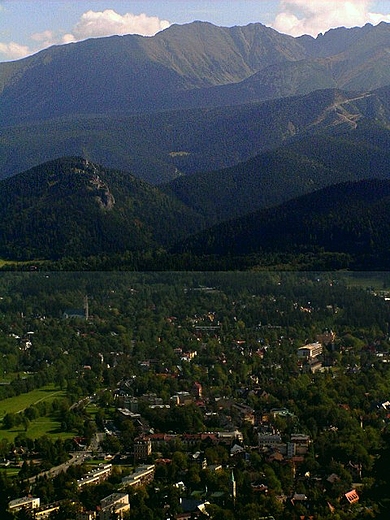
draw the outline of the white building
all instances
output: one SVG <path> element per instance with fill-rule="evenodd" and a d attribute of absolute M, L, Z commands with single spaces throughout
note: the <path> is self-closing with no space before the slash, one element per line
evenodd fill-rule
<path fill-rule="evenodd" d="M 8 505 L 8 508 L 10 512 L 16 512 L 22 509 L 36 509 L 40 507 L 40 499 L 39 497 L 35 498 L 30 496 L 20 498 L 10 501 Z"/>
<path fill-rule="evenodd" d="M 46 520 L 50 518 L 52 514 L 60 509 L 60 504 L 58 503 L 53 503 L 55 504 L 50 504 L 43 506 L 38 509 L 34 510 L 34 520 Z"/>
<path fill-rule="evenodd" d="M 107 479 L 111 475 L 112 469 L 112 464 L 104 464 L 106 465 L 99 466 L 94 470 L 90 472 L 83 477 L 79 480 L 77 480 L 77 484 L 78 490 L 86 485 L 97 484 Z"/>
<path fill-rule="evenodd" d="M 133 474 L 127 476 L 122 479 L 123 486 L 136 486 L 146 484 L 152 481 L 154 478 L 155 465 L 153 464 L 151 465 L 140 465 Z"/>
<path fill-rule="evenodd" d="M 322 354 L 323 350 L 322 344 L 318 342 L 308 344 L 299 348 L 298 347 L 297 354 L 299 359 L 304 359 L 308 360 L 313 359 Z"/>
<path fill-rule="evenodd" d="M 124 514 L 130 510 L 129 498 L 128 494 L 122 493 L 114 493 L 101 500 L 101 507 L 99 516 L 99 520 L 111 520 L 113 517 L 122 519 Z"/>

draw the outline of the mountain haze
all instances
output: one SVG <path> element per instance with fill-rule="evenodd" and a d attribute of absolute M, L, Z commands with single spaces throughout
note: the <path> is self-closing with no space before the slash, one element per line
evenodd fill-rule
<path fill-rule="evenodd" d="M 304 94 L 319 88 L 337 88 L 356 91 L 378 88 L 390 84 L 389 52 L 390 40 L 390 25 L 382 23 L 375 27 L 368 25 L 360 29 L 340 29 L 331 44 L 332 36 L 325 35 L 315 39 L 290 37 L 257 23 L 242 27 L 222 28 L 202 21 L 181 26 L 175 25 L 151 37 L 132 35 L 93 39 L 47 49 L 35 55 L 16 62 L 0 64 L 0 100 L 1 106 L 0 127 L 63 116 L 109 114 L 121 115 L 155 110 L 238 104 L 285 96 Z"/>
<path fill-rule="evenodd" d="M 125 171 L 131 171 L 135 176 L 153 184 L 165 183 L 177 178 L 200 172 L 208 172 L 236 165 L 246 161 L 265 151 L 277 148 L 284 144 L 324 132 L 331 135 L 355 132 L 365 121 L 376 128 L 380 146 L 379 133 L 386 134 L 390 121 L 390 87 L 367 93 L 357 94 L 333 89 L 316 91 L 306 95 L 267 101 L 267 102 L 208 109 L 188 109 L 118 117 L 112 116 L 65 118 L 3 128 L 0 135 L 0 178 L 11 176 L 55 158 L 66 156 L 82 156 L 94 162 Z"/>

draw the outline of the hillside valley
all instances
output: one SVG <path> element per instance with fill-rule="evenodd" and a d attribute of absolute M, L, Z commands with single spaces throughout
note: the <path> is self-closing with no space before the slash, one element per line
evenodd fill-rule
<path fill-rule="evenodd" d="M 217 187 L 206 199 L 207 186 L 192 191 L 193 198 L 188 200 L 168 187 L 164 191 L 137 179 L 126 172 L 108 169 L 80 158 L 65 158 L 50 162 L 0 182 L 0 256 L 6 259 L 42 264 L 42 268 L 84 268 L 165 270 L 270 268 L 274 265 L 299 268 L 372 268 L 388 269 L 390 245 L 385 237 L 390 236 L 390 173 L 368 180 L 341 170 L 332 170 L 312 159 L 278 153 L 261 155 L 253 162 L 252 173 L 259 167 L 259 178 L 244 176 L 251 170 L 244 164 L 242 191 L 238 190 L 239 173 L 224 180 L 225 191 L 219 200 Z M 301 184 L 296 183 L 296 169 L 302 173 Z M 280 169 L 287 163 L 292 166 L 281 175 Z M 344 184 L 338 184 L 336 180 L 344 172 Z M 319 142 L 317 148 L 324 150 L 324 143 Z M 273 173 L 279 181 L 271 182 Z M 317 186 L 312 182 L 317 175 Z"/>
<path fill-rule="evenodd" d="M 92 258 L 99 268 L 249 268 L 278 264 L 308 266 L 307 259 L 297 264 L 293 255 L 314 255 L 312 265 L 322 265 L 317 257 L 342 255 L 342 267 L 388 266 L 386 240 L 380 245 L 380 233 L 387 233 L 387 202 L 384 198 L 390 176 L 390 24 L 383 23 L 350 29 L 338 28 L 317 37 L 292 38 L 260 24 L 228 28 L 200 22 L 174 26 L 148 38 L 132 35 L 92 39 L 73 44 L 52 47 L 16 62 L 0 63 L 0 256 L 10 261 L 77 262 Z M 331 198 L 331 207 L 322 201 Z M 373 192 L 378 202 L 373 207 Z M 332 229 L 332 217 L 338 230 Z"/>
<path fill-rule="evenodd" d="M 205 173 L 236 165 L 264 152 L 301 139 L 304 145 L 307 136 L 325 133 L 331 135 L 350 134 L 349 139 L 363 140 L 359 127 L 374 127 L 378 137 L 377 147 L 381 149 L 382 137 L 390 126 L 390 88 L 386 87 L 373 92 L 358 94 L 333 89 L 316 91 L 307 95 L 229 107 L 168 111 L 117 117 L 110 116 L 66 118 L 3 128 L 0 137 L 0 180 L 53 159 L 68 156 L 80 156 L 109 167 L 131 172 L 135 176 L 148 182 L 157 185 L 200 172 Z"/>
<path fill-rule="evenodd" d="M 167 193 L 175 196 L 211 221 L 221 221 L 244 215 L 259 209 L 272 207 L 295 197 L 341 182 L 363 180 L 373 178 L 389 179 L 390 171 L 390 131 L 377 125 L 363 124 L 352 133 L 341 133 L 337 135 L 319 134 L 307 135 L 305 139 L 294 139 L 279 148 L 260 154 L 253 158 L 230 168 L 181 177 L 160 188 Z"/>

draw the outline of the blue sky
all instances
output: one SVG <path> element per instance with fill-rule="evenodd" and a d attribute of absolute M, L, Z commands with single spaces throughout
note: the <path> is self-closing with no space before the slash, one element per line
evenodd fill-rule
<path fill-rule="evenodd" d="M 390 1 L 352 0 L 157 0 L 0 0 L 0 61 L 8 61 L 22 58 L 51 45 L 68 43 L 94 37 L 133 33 L 150 36 L 174 23 L 184 24 L 197 20 L 203 20 L 222 26 L 244 25 L 254 22 L 259 22 L 272 27 L 281 32 L 293 35 L 310 34 L 314 36 L 333 27 L 346 26 L 361 26 L 368 22 L 376 24 L 382 21 L 390 22 Z"/>

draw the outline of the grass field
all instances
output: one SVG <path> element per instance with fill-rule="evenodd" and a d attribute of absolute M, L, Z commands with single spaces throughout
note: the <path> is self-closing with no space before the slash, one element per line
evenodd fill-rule
<path fill-rule="evenodd" d="M 12 466 L 10 467 L 0 467 L 0 474 L 5 475 L 10 478 L 18 476 L 20 469 L 20 467 L 16 467 Z"/>
<path fill-rule="evenodd" d="M 0 429 L 0 438 L 5 439 L 11 443 L 18 435 L 26 435 L 28 438 L 35 439 L 40 437 L 46 435 L 55 439 L 59 438 L 63 439 L 72 438 L 74 433 L 60 431 L 60 422 L 51 417 L 40 417 L 35 420 L 31 421 L 26 431 L 23 425 L 20 425 L 9 430 Z"/>
<path fill-rule="evenodd" d="M 20 372 L 8 372 L 10 373 L 1 374 L 0 377 L 0 384 L 7 384 L 11 383 L 14 379 L 19 378 L 17 377 L 24 378 L 31 377 L 32 373 Z"/>
<path fill-rule="evenodd" d="M 0 421 L 8 413 L 17 413 L 32 405 L 45 400 L 48 401 L 52 401 L 57 398 L 65 398 L 65 392 L 61 390 L 53 384 L 46 386 L 21 395 L 0 401 Z"/>
<path fill-rule="evenodd" d="M 89 403 L 85 408 L 86 412 L 94 419 L 99 409 L 96 403 Z"/>
<path fill-rule="evenodd" d="M 48 416 L 46 417 L 40 417 L 30 422 L 27 429 L 22 425 L 17 426 L 11 429 L 7 430 L 1 428 L 2 424 L 0 423 L 0 439 L 4 438 L 11 442 L 15 439 L 15 437 L 21 434 L 25 435 L 30 438 L 35 439 L 44 435 L 51 437 L 64 439 L 72 437 L 73 433 L 63 432 L 60 431 L 60 423 L 52 417 Z M 42 401 L 52 401 L 55 399 L 65 397 L 65 392 L 51 384 L 28 393 L 0 401 L 0 420 L 8 413 L 17 413 L 32 405 Z"/>
<path fill-rule="evenodd" d="M 19 264 L 22 265 L 28 263 L 26 262 L 22 262 L 9 260 L 5 260 L 1 258 L 0 259 L 0 268 L 1 268 L 6 265 L 15 265 L 15 266 Z"/>

